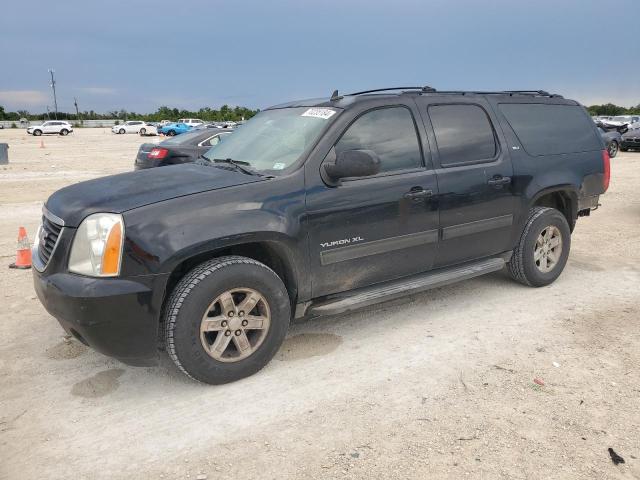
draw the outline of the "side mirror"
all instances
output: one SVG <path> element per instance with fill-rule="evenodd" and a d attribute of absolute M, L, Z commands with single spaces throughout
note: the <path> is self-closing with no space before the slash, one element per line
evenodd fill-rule
<path fill-rule="evenodd" d="M 347 150 L 339 154 L 334 163 L 326 163 L 322 165 L 325 173 L 332 181 L 336 182 L 343 178 L 354 177 L 363 177 L 377 174 L 380 170 L 380 160 L 376 153 L 370 150 Z"/>

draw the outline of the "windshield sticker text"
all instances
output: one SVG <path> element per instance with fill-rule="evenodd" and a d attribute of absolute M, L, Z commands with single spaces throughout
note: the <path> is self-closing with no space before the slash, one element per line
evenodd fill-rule
<path fill-rule="evenodd" d="M 336 113 L 336 111 L 330 109 L 324 108 L 310 108 L 304 112 L 301 116 L 306 117 L 312 117 L 324 119 L 328 119 Z"/>

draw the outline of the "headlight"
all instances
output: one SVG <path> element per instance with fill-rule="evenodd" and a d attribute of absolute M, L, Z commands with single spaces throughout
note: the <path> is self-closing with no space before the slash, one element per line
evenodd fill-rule
<path fill-rule="evenodd" d="M 87 276 L 106 277 L 117 276 L 120 272 L 124 233 L 124 224 L 121 215 L 108 213 L 100 213 L 91 215 L 84 220 L 77 230 L 73 241 L 69 261 L 69 271 Z"/>

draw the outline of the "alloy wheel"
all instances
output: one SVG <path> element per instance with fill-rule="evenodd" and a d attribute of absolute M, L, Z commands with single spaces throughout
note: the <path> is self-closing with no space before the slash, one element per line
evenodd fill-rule
<path fill-rule="evenodd" d="M 201 343 L 206 352 L 214 359 L 223 362 L 237 362 L 250 356 L 259 348 L 265 339 L 269 330 L 271 319 L 269 304 L 263 295 L 257 291 L 249 288 L 236 288 L 225 292 L 220 295 L 210 304 L 201 320 L 200 333 Z"/>
<path fill-rule="evenodd" d="M 560 260 L 562 251 L 562 236 L 560 230 L 555 226 L 551 225 L 544 228 L 539 235 L 534 246 L 534 263 L 540 272 L 547 273 L 553 270 Z"/>

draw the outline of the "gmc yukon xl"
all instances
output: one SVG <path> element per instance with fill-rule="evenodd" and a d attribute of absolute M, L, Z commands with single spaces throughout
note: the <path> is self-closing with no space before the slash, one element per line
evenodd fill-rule
<path fill-rule="evenodd" d="M 84 182 L 56 191 L 44 205 L 42 224 L 33 250 L 35 288 L 41 302 L 69 334 L 98 351 L 132 365 L 151 365 L 163 349 L 183 372 L 197 380 L 213 384 L 228 382 L 253 374 L 270 361 L 282 343 L 291 320 L 335 314 L 503 269 L 520 283 L 537 288 L 554 282 L 566 265 L 576 221 L 595 210 L 610 181 L 609 158 L 596 127 L 581 104 L 543 91 L 470 92 L 438 91 L 429 87 L 405 87 L 367 91 L 283 104 L 262 111 L 222 143 L 212 147 L 198 163 L 126 173 Z"/>

